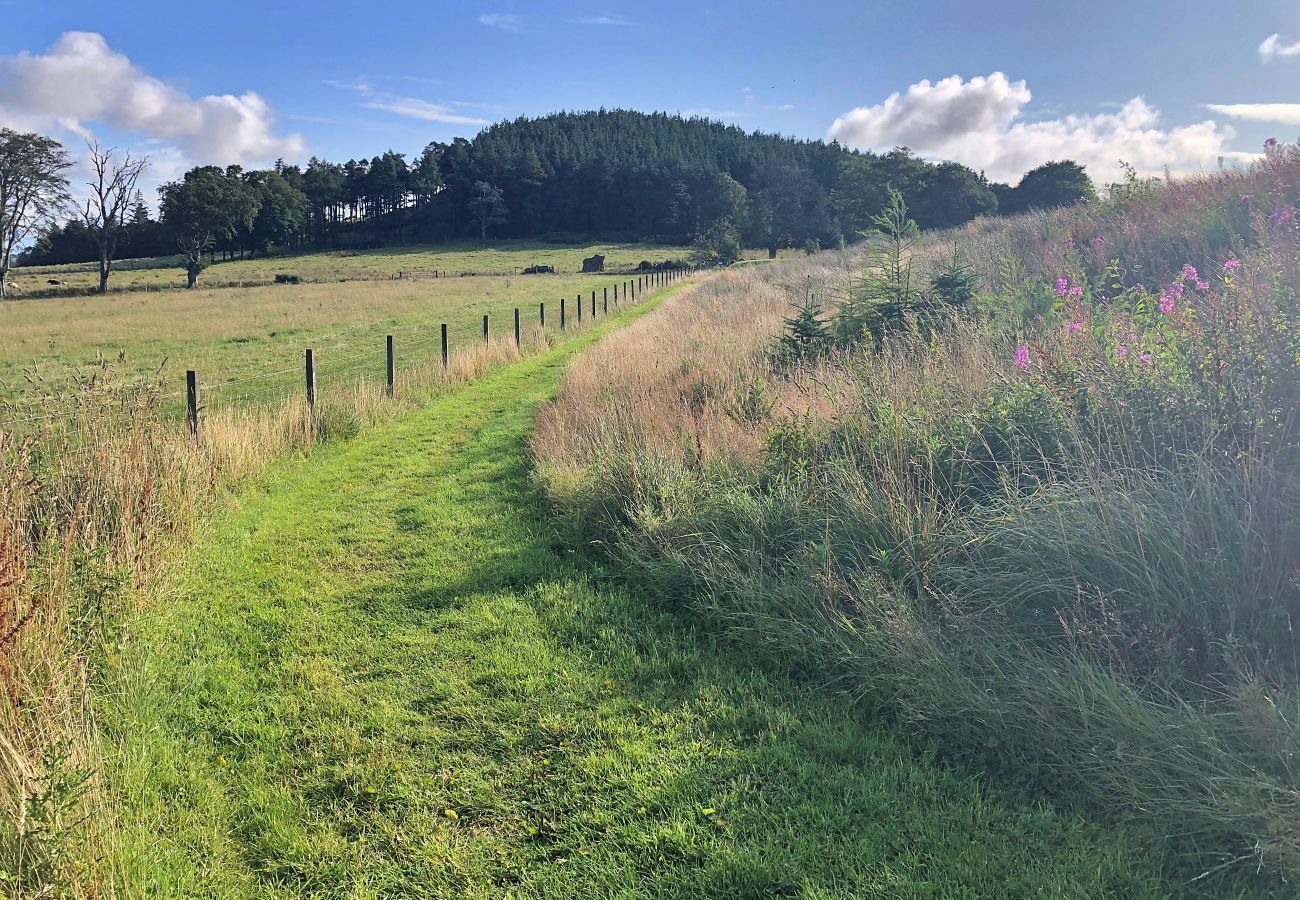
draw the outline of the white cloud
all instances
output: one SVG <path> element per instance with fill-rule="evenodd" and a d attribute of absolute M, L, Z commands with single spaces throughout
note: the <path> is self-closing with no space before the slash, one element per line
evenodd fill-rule
<path fill-rule="evenodd" d="M 874 106 L 856 108 L 836 119 L 827 136 L 855 148 L 886 151 L 896 146 L 907 146 L 924 157 L 956 160 L 987 174 L 992 179 L 1015 183 L 1026 171 L 1051 160 L 1072 159 L 1084 164 L 1095 181 L 1106 182 L 1121 177 L 1120 159 L 1146 174 L 1158 174 L 1165 169 L 1182 172 L 1215 167 L 1221 158 L 1242 156 L 1225 149 L 1235 132 L 1210 120 L 1171 128 L 1161 128 L 1159 112 L 1137 96 L 1112 113 L 1070 115 L 1026 122 L 1022 114 L 1032 95 L 1025 81 L 1010 81 L 1004 73 L 998 72 L 965 80 L 955 75 L 934 83 L 924 80 Z"/>
<path fill-rule="evenodd" d="M 1279 123 L 1289 125 L 1300 125 L 1300 103 L 1248 103 L 1246 104 L 1207 104 L 1206 108 L 1223 115 L 1255 121 Z"/>
<path fill-rule="evenodd" d="M 488 125 L 490 120 L 464 115 L 455 111 L 455 107 L 464 107 L 478 105 L 456 101 L 440 104 L 375 89 L 368 80 L 362 78 L 350 83 L 328 80 L 327 84 L 356 93 L 362 98 L 361 105 L 366 108 L 384 111 L 405 117 L 448 124 L 467 125 Z"/>
<path fill-rule="evenodd" d="M 591 26 L 634 26 L 636 23 L 622 16 L 618 15 L 601 14 L 594 16 L 582 16 L 569 20 L 575 24 Z"/>
<path fill-rule="evenodd" d="M 188 159 L 201 163 L 230 164 L 262 164 L 280 157 L 297 158 L 303 156 L 304 144 L 300 135 L 276 133 L 274 113 L 264 99 L 254 92 L 193 97 L 143 72 L 124 55 L 111 50 L 102 35 L 91 32 L 66 32 L 41 55 L 23 51 L 16 55 L 0 57 L 0 121 L 11 127 L 34 129 L 58 127 L 83 137 L 89 133 L 89 123 L 100 123 L 117 132 L 173 145 Z"/>
<path fill-rule="evenodd" d="M 487 13 L 479 16 L 478 21 L 484 25 L 510 31 L 520 31 L 523 21 L 519 15 L 510 13 Z"/>
<path fill-rule="evenodd" d="M 384 93 L 375 93 L 370 95 L 361 103 L 364 107 L 388 112 L 401 116 L 423 120 L 449 124 L 472 125 L 488 125 L 490 120 L 462 115 L 453 111 L 449 106 L 431 103 L 420 99 Z"/>
<path fill-rule="evenodd" d="M 1300 41 L 1286 43 L 1284 38 L 1277 32 L 1267 37 L 1257 48 L 1262 61 L 1267 62 L 1280 57 L 1300 57 Z"/>

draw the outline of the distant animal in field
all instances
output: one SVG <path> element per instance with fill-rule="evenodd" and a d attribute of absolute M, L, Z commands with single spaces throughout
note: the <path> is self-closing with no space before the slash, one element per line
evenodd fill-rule
<path fill-rule="evenodd" d="M 581 272 L 585 273 L 600 272 L 604 271 L 605 255 L 596 254 L 583 260 Z"/>
<path fill-rule="evenodd" d="M 48 279 L 47 282 L 48 285 L 57 286 L 62 286 L 66 285 L 66 282 L 61 280 L 55 279 Z"/>
<path fill-rule="evenodd" d="M 553 266 L 547 265 L 533 265 L 523 269 L 521 273 L 527 275 L 538 274 L 554 274 L 555 270 Z"/>

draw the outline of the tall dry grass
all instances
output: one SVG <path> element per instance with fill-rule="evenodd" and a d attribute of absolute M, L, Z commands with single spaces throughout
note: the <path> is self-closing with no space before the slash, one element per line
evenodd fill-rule
<path fill-rule="evenodd" d="M 897 333 L 877 349 L 828 341 L 821 354 L 794 365 L 773 349 L 787 317 L 811 295 L 832 312 L 863 263 L 850 258 L 790 261 L 728 278 L 671 301 L 638 325 L 633 342 L 598 346 L 573 366 L 559 401 L 544 413 L 533 444 L 540 476 L 578 539 L 605 547 L 640 585 L 739 642 L 857 697 L 912 729 L 944 755 L 1051 799 L 1136 825 L 1196 894 L 1281 893 L 1300 870 L 1300 666 L 1293 625 L 1300 612 L 1300 465 L 1295 397 L 1300 396 L 1300 150 L 1288 147 L 1249 172 L 1165 185 L 1134 185 L 1102 204 L 967 226 L 927 238 L 914 261 L 920 281 L 956 256 L 978 276 L 976 308 L 938 328 Z"/>

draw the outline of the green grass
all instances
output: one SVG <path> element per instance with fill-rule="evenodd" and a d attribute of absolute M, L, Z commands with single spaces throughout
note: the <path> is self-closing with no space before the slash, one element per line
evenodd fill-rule
<path fill-rule="evenodd" d="M 170 391 L 182 390 L 185 369 L 197 370 L 207 402 L 215 406 L 250 400 L 279 400 L 300 386 L 303 348 L 315 348 L 320 383 L 336 378 L 383 377 L 385 334 L 394 334 L 399 367 L 438 358 L 439 324 L 447 322 L 452 350 L 481 340 L 482 314 L 488 314 L 493 335 L 510 332 L 514 308 L 519 306 L 524 327 L 538 322 L 538 302 L 546 302 L 549 327 L 558 325 L 559 297 L 567 297 L 570 317 L 579 292 L 587 300 L 629 280 L 632 276 L 601 275 L 429 279 L 155 293 L 137 291 L 100 297 L 58 298 L 0 305 L 0 400 L 17 401 L 20 407 L 8 415 L 0 412 L 0 422 L 46 411 L 44 397 L 95 371 L 97 359 L 106 359 L 120 378 L 146 377 L 160 368 Z M 247 379 L 279 371 L 275 378 Z"/>
<path fill-rule="evenodd" d="M 402 245 L 374 250 L 284 253 L 262 258 L 220 261 L 206 269 L 200 277 L 200 286 L 226 286 L 271 280 L 279 273 L 292 274 L 314 283 L 391 277 L 400 272 L 431 272 L 436 269 L 455 275 L 464 272 L 508 274 L 532 265 L 552 265 L 560 275 L 580 273 L 583 258 L 599 253 L 605 255 L 607 269 L 627 270 L 646 260 L 686 259 L 690 248 L 647 244 L 617 244 L 595 243 L 579 246 L 556 245 L 534 240 L 503 240 L 490 242 L 462 241 L 433 245 Z M 179 257 L 122 259 L 111 277 L 110 288 L 116 290 L 145 288 L 184 287 L 186 276 Z M 14 268 L 11 276 L 18 295 L 49 290 L 48 279 L 63 280 L 68 288 L 90 288 L 98 286 L 97 263 Z"/>
<path fill-rule="evenodd" d="M 980 780 L 934 766 L 884 730 L 862 724 L 854 708 L 717 649 L 688 622 L 652 607 L 556 542 L 530 484 L 526 447 L 535 410 L 555 391 L 566 360 L 620 321 L 610 323 L 450 392 L 423 410 L 281 466 L 243 494 L 195 545 L 175 595 L 142 615 L 102 683 L 104 744 L 122 776 L 119 878 L 123 895 L 230 897 L 700 897 L 1128 897 L 1169 895 L 1149 860 L 1135 858 L 1124 835 L 989 789 Z"/>

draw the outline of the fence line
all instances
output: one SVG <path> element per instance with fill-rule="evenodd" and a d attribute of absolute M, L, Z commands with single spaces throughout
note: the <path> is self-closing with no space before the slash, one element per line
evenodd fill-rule
<path fill-rule="evenodd" d="M 157 402 L 185 397 L 185 428 L 197 439 L 201 436 L 203 411 L 209 408 L 208 397 L 213 409 L 231 409 L 245 401 L 276 396 L 288 401 L 295 394 L 289 378 L 296 375 L 304 379 L 299 385 L 311 410 L 320 396 L 316 377 L 321 376 L 329 382 L 355 375 L 354 381 L 366 381 L 365 370 L 378 373 L 382 351 L 386 395 L 394 396 L 398 374 L 398 353 L 405 360 L 418 360 L 417 364 L 434 365 L 440 359 L 444 371 L 449 367 L 451 352 L 446 321 L 436 330 L 429 325 L 389 326 L 382 347 L 335 357 L 334 351 L 359 349 L 359 341 L 305 349 L 302 365 L 205 384 L 198 369 L 186 369 L 183 389 L 149 396 Z M 693 271 L 686 267 L 634 275 L 614 285 L 613 297 L 616 310 L 646 298 L 646 291 L 668 286 Z M 64 419 L 70 427 L 77 427 L 76 408 L 0 421 L 0 431 L 41 421 Z M 513 319 L 496 337 L 513 342 L 516 349 L 522 349 L 524 330 L 521 307 L 513 307 Z M 604 288 L 599 308 L 594 289 L 590 295 L 590 320 L 593 325 L 600 315 L 609 316 L 609 287 Z M 546 333 L 545 300 L 538 303 L 536 324 L 527 328 L 529 334 Z M 239 385 L 250 385 L 282 377 L 286 383 L 272 383 L 255 390 L 234 394 L 225 392 Z M 482 334 L 485 345 L 492 342 L 489 314 L 482 315 Z M 567 331 L 566 298 L 560 297 L 559 328 Z M 431 335 L 406 343 L 397 339 L 397 335 L 416 331 Z M 584 323 L 584 294 L 576 296 L 578 323 Z M 50 398 L 33 397 L 30 403 L 50 402 Z M 140 410 L 124 407 L 120 411 L 129 414 Z M 103 415 L 103 406 L 95 414 Z"/>

